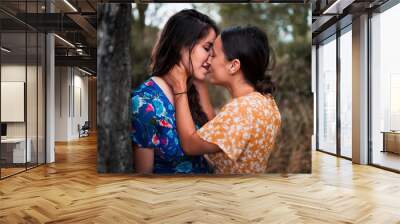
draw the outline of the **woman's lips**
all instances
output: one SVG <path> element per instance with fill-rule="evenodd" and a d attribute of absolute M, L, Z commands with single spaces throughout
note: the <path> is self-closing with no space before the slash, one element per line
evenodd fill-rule
<path fill-rule="evenodd" d="M 210 65 L 202 65 L 202 67 L 208 71 L 209 71 Z"/>

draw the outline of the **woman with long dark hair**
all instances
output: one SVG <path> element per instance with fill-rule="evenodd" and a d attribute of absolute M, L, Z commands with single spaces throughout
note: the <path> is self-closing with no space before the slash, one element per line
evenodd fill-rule
<path fill-rule="evenodd" d="M 214 21 L 207 16 L 194 10 L 182 10 L 171 17 L 167 22 L 160 35 L 152 53 L 151 78 L 146 81 L 133 91 L 132 96 L 132 138 L 134 145 L 135 166 L 136 172 L 143 173 L 208 173 L 209 167 L 201 155 L 187 156 L 181 148 L 176 128 L 174 100 L 173 92 L 164 79 L 175 65 L 182 63 L 189 75 L 187 81 L 187 94 L 190 107 L 190 114 L 196 126 L 200 127 L 215 116 L 208 96 L 207 85 L 203 82 L 210 66 L 208 60 L 213 43 L 219 31 Z"/>
<path fill-rule="evenodd" d="M 211 67 L 209 81 L 213 84 L 220 85 L 228 89 L 233 99 L 222 108 L 220 112 L 200 129 L 196 130 L 191 116 L 187 93 L 187 70 L 183 65 L 179 64 L 173 68 L 171 72 L 165 78 L 173 90 L 177 120 L 177 126 L 182 146 L 187 155 L 201 155 L 206 154 L 207 159 L 213 166 L 216 173 L 221 174 L 264 173 L 267 167 L 267 163 L 280 128 L 281 119 L 279 111 L 272 95 L 274 87 L 269 76 L 265 75 L 270 61 L 270 50 L 266 34 L 260 28 L 248 26 L 250 27 L 234 27 L 223 31 L 215 40 L 212 55 L 210 59 Z"/>

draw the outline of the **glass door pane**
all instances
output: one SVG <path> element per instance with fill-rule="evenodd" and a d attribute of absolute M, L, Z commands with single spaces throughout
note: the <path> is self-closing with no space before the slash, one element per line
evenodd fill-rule
<path fill-rule="evenodd" d="M 400 52 L 400 45 L 397 43 L 400 38 L 400 30 L 395 28 L 400 20 L 400 4 L 399 4 L 382 13 L 374 15 L 371 19 L 372 41 L 371 57 L 372 61 L 371 86 L 371 119 L 372 123 L 371 127 L 372 147 L 372 163 L 378 165 L 397 170 L 400 170 L 400 90 L 400 64 L 398 58 L 398 52 Z"/>
<path fill-rule="evenodd" d="M 22 171 L 26 169 L 26 162 L 30 157 L 29 151 L 26 151 L 26 126 L 25 111 L 26 83 L 27 66 L 26 68 L 26 34 L 24 30 L 23 32 L 15 32 L 9 33 L 3 32 L 1 35 L 1 46 L 2 44 L 1 57 L 1 120 L 4 131 L 1 143 L 1 154 L 2 178 Z"/>
<path fill-rule="evenodd" d="M 340 36 L 340 42 L 340 117 L 341 125 L 340 123 L 341 130 L 340 134 L 341 152 L 341 156 L 344 156 L 350 158 L 352 157 L 352 34 L 351 29 L 349 31 Z"/>
<path fill-rule="evenodd" d="M 336 91 L 336 41 L 335 36 L 331 38 L 332 40 L 319 46 L 318 51 L 318 113 L 318 149 L 328 152 L 336 154 Z"/>
<path fill-rule="evenodd" d="M 37 154 L 38 146 L 37 142 L 38 122 L 37 103 L 38 93 L 37 83 L 38 77 L 38 57 L 37 55 L 38 51 L 37 47 L 38 43 L 38 37 L 36 32 L 30 31 L 27 34 L 28 42 L 27 40 L 28 46 L 27 45 L 28 51 L 27 59 L 28 57 L 27 68 L 27 93 L 26 97 L 27 105 L 27 149 L 30 157 L 27 164 L 28 168 L 33 167 L 37 165 L 37 161 L 38 153 Z"/>
<path fill-rule="evenodd" d="M 38 39 L 39 37 L 38 54 L 38 75 L 37 80 L 38 84 L 37 89 L 38 87 L 38 106 L 37 104 L 38 110 L 38 144 L 37 142 L 38 150 L 38 164 L 45 164 L 45 79 L 45 60 L 46 56 L 45 49 L 45 35 L 39 32 Z"/>

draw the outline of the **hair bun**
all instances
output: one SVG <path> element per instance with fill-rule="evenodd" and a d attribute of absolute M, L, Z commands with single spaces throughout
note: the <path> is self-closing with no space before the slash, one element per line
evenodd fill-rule
<path fill-rule="evenodd" d="M 268 94 L 272 94 L 274 92 L 275 88 L 275 86 L 271 80 L 271 76 L 269 75 L 265 75 L 263 76 L 264 78 L 262 79 L 257 81 L 255 87 L 256 91 L 257 91 L 263 94 L 264 95 Z"/>

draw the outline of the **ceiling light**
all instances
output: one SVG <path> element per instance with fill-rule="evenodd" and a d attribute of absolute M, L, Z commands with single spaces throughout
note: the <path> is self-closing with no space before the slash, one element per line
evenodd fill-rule
<path fill-rule="evenodd" d="M 356 0 L 337 0 L 327 8 L 322 14 L 326 15 L 331 14 L 342 14 L 344 9 L 346 8 L 354 2 Z"/>
<path fill-rule="evenodd" d="M 1 51 L 3 51 L 7 53 L 10 53 L 12 51 L 4 47 L 1 47 Z"/>
<path fill-rule="evenodd" d="M 68 45 L 73 48 L 75 48 L 75 45 L 74 45 L 65 39 L 60 36 L 56 34 L 53 35 Z"/>
<path fill-rule="evenodd" d="M 92 76 L 92 74 L 87 71 L 82 69 L 78 67 L 78 71 L 79 70 L 84 73 L 90 76 Z"/>
<path fill-rule="evenodd" d="M 337 0 L 325 10 L 324 11 L 322 14 L 325 14 L 332 13 L 332 11 L 334 8 L 335 10 L 339 2 L 339 0 Z"/>
<path fill-rule="evenodd" d="M 75 12 L 79 12 L 78 11 L 70 2 L 67 1 L 69 0 L 63 0 L 65 3 L 66 4 Z"/>

